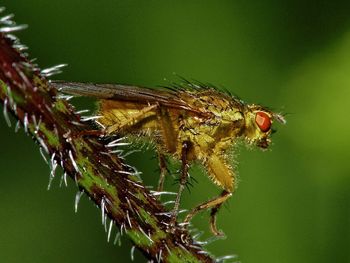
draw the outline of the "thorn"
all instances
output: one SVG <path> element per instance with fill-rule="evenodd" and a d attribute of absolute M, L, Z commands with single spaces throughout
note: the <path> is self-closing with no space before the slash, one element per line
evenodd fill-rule
<path fill-rule="evenodd" d="M 164 191 L 158 192 L 160 191 L 150 191 L 151 195 L 154 196 L 169 195 L 177 195 L 177 193 L 173 192 Z"/>
<path fill-rule="evenodd" d="M 124 150 L 119 149 L 115 150 L 109 151 L 109 153 L 120 155 L 124 152 L 122 151 Z"/>
<path fill-rule="evenodd" d="M 55 151 L 51 157 L 51 162 L 50 160 L 51 168 L 51 177 L 54 177 L 55 176 L 55 172 L 57 167 L 57 161 L 55 159 L 56 154 Z"/>
<path fill-rule="evenodd" d="M 171 211 L 169 212 L 163 212 L 155 213 L 155 215 L 158 215 L 163 216 L 161 215 L 165 216 L 170 217 L 168 218 L 172 217 L 172 212 Z"/>
<path fill-rule="evenodd" d="M 68 186 L 67 183 L 67 175 L 65 171 L 61 177 L 60 183 L 59 187 L 60 186 L 61 188 L 63 181 L 66 187 Z"/>
<path fill-rule="evenodd" d="M 72 151 L 70 149 L 69 151 L 69 156 L 71 160 L 72 164 L 75 169 L 77 173 L 81 173 L 80 172 L 79 168 L 73 157 Z"/>
<path fill-rule="evenodd" d="M 79 119 L 83 122 L 85 122 L 98 119 L 104 117 L 99 115 L 98 115 L 96 116 L 81 116 L 81 119 Z"/>
<path fill-rule="evenodd" d="M 120 234 L 123 235 L 123 228 L 126 233 L 125 227 L 125 224 L 123 223 L 122 222 L 120 229 Z"/>
<path fill-rule="evenodd" d="M 20 31 L 27 28 L 28 26 L 24 24 L 23 25 L 13 26 L 4 27 L 0 27 L 0 33 L 10 33 L 18 31 Z"/>
<path fill-rule="evenodd" d="M 108 221 L 107 216 L 105 213 L 105 216 L 104 229 L 107 234 L 107 225 Z"/>
<path fill-rule="evenodd" d="M 100 162 L 101 165 L 108 169 L 112 169 L 111 168 L 109 165 L 102 162 Z"/>
<path fill-rule="evenodd" d="M 31 116 L 32 122 L 35 127 L 37 126 L 36 116 L 33 114 Z"/>
<path fill-rule="evenodd" d="M 48 147 L 47 146 L 42 138 L 38 137 L 37 139 L 41 146 L 40 148 L 41 152 L 43 151 L 41 149 L 44 149 L 47 154 L 49 153 Z M 44 158 L 44 155 L 43 157 L 44 159 L 46 163 L 48 163 L 46 157 Z"/>
<path fill-rule="evenodd" d="M 136 182 L 126 178 L 125 180 L 129 182 L 135 186 L 143 189 L 145 187 L 143 185 L 136 183 Z"/>
<path fill-rule="evenodd" d="M 226 259 L 227 260 L 232 259 L 236 259 L 239 257 L 236 255 L 228 255 L 224 256 L 221 257 L 215 259 L 217 260 L 214 262 L 219 263 L 224 263 Z"/>
<path fill-rule="evenodd" d="M 178 226 L 183 227 L 181 226 L 186 226 L 190 225 L 190 222 L 181 222 L 183 223 L 178 223 Z"/>
<path fill-rule="evenodd" d="M 24 115 L 24 121 L 23 119 L 24 126 L 24 130 L 27 135 L 28 131 L 28 115 L 26 112 Z"/>
<path fill-rule="evenodd" d="M 146 238 L 152 243 L 154 242 L 144 231 L 140 226 L 138 227 L 139 229 Z"/>
<path fill-rule="evenodd" d="M 78 210 L 78 205 L 81 198 L 84 193 L 83 191 L 78 191 L 76 194 L 75 199 L 75 201 L 74 208 L 76 214 Z"/>
<path fill-rule="evenodd" d="M 112 143 L 114 144 L 111 143 L 107 144 L 106 147 L 111 148 L 111 147 L 122 146 L 127 146 L 132 144 L 130 143 L 125 143 L 121 142 L 119 143 Z"/>
<path fill-rule="evenodd" d="M 53 178 L 50 174 L 49 179 L 47 190 L 49 191 L 51 187 L 52 182 L 54 178 Z"/>
<path fill-rule="evenodd" d="M 61 68 L 62 70 L 62 68 L 67 66 L 67 64 L 60 64 L 43 70 L 42 69 L 41 74 L 45 77 L 50 77 L 50 76 L 62 73 Z"/>
<path fill-rule="evenodd" d="M 63 175 L 64 181 L 66 186 L 68 186 L 67 181 L 67 174 L 65 171 Z"/>
<path fill-rule="evenodd" d="M 189 245 L 190 247 L 195 249 L 199 250 L 203 249 L 199 246 L 193 245 Z"/>
<path fill-rule="evenodd" d="M 163 206 L 165 206 L 169 204 L 173 204 L 176 202 L 174 201 L 170 200 L 172 201 L 167 201 L 163 203 Z"/>
<path fill-rule="evenodd" d="M 128 152 L 123 155 L 118 156 L 121 158 L 124 158 L 136 152 L 141 152 L 141 150 L 137 149 L 133 150 L 132 150 Z"/>
<path fill-rule="evenodd" d="M 169 255 L 173 254 L 172 253 L 167 244 L 168 243 L 164 243 L 164 245 L 167 250 Z"/>
<path fill-rule="evenodd" d="M 71 95 L 69 95 L 60 94 L 56 96 L 56 99 L 60 99 L 68 101 L 73 98 L 75 97 Z"/>
<path fill-rule="evenodd" d="M 131 221 L 129 216 L 129 212 L 127 209 L 126 213 L 128 222 L 131 229 L 132 229 L 132 226 Z"/>
<path fill-rule="evenodd" d="M 187 248 L 186 248 L 180 243 L 178 243 L 178 246 L 182 248 L 183 250 L 187 252 L 188 251 Z"/>
<path fill-rule="evenodd" d="M 54 160 L 56 152 L 55 154 L 54 152 L 51 158 L 50 167 L 51 165 L 51 171 L 49 177 L 49 181 L 48 185 L 47 190 L 50 190 L 52 182 L 55 176 L 55 172 L 57 167 L 57 163 L 55 159 Z"/>
<path fill-rule="evenodd" d="M 181 209 L 183 210 L 179 210 L 178 213 L 179 214 L 189 211 L 186 209 Z M 182 224 L 186 224 L 188 223 L 184 223 Z"/>
<path fill-rule="evenodd" d="M 128 171 L 118 170 L 120 171 L 116 171 L 119 173 L 128 175 L 132 176 L 135 174 L 133 173 Z"/>
<path fill-rule="evenodd" d="M 29 49 L 28 48 L 28 47 L 22 44 L 14 44 L 13 47 L 14 48 L 22 52 Z"/>
<path fill-rule="evenodd" d="M 42 117 L 40 115 L 39 120 L 35 127 L 35 133 L 38 133 L 39 129 L 40 131 L 40 126 L 42 121 Z"/>
<path fill-rule="evenodd" d="M 86 126 L 80 122 L 75 121 L 71 121 L 71 125 L 72 124 L 76 126 Z"/>
<path fill-rule="evenodd" d="M 209 253 L 207 251 L 202 250 L 200 251 L 195 252 L 198 254 L 203 254 L 207 255 Z"/>
<path fill-rule="evenodd" d="M 91 110 L 86 109 L 84 110 L 76 111 L 75 113 L 79 115 L 83 113 L 87 113 Z"/>
<path fill-rule="evenodd" d="M 113 222 L 114 224 L 113 220 L 110 220 L 109 229 L 108 228 L 107 242 L 109 242 L 112 230 Z"/>
<path fill-rule="evenodd" d="M 226 239 L 226 236 L 213 236 L 211 237 L 206 240 L 202 242 L 197 242 L 199 241 L 195 242 L 200 245 L 207 245 L 214 242 L 218 240 Z"/>
<path fill-rule="evenodd" d="M 135 246 L 132 246 L 131 251 L 131 261 L 134 261 L 134 256 Z"/>
<path fill-rule="evenodd" d="M 14 21 L 11 20 L 14 18 L 14 14 L 10 14 L 1 18 L 0 19 L 0 23 L 8 25 L 14 25 Z M 0 11 L 1 13 L 1 9 Z"/>
<path fill-rule="evenodd" d="M 19 130 L 21 125 L 19 120 L 18 120 L 15 127 L 15 132 L 16 134 Z"/>
<path fill-rule="evenodd" d="M 162 262 L 162 250 L 161 248 L 159 254 L 156 255 L 156 258 L 158 263 Z"/>
<path fill-rule="evenodd" d="M 128 197 L 125 197 L 127 202 L 130 209 L 131 210 L 133 211 L 133 207 L 131 205 L 130 201 Z"/>
<path fill-rule="evenodd" d="M 102 223 L 104 226 L 105 222 L 105 201 L 103 197 L 101 200 L 101 206 L 100 204 L 101 210 L 101 215 Z"/>
<path fill-rule="evenodd" d="M 116 234 L 113 244 L 116 245 L 118 241 L 118 245 L 121 246 L 121 238 L 119 230 Z"/>
<path fill-rule="evenodd" d="M 202 231 L 198 232 L 197 234 L 193 235 L 193 240 L 195 240 L 201 236 L 202 236 L 204 232 Z"/>
<path fill-rule="evenodd" d="M 10 126 L 11 128 L 11 122 L 8 115 L 8 100 L 9 99 L 5 98 L 3 108 L 3 114 L 6 122 L 9 128 Z"/>

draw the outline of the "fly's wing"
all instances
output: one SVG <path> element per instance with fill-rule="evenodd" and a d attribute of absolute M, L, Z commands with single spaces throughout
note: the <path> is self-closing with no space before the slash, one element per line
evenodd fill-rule
<path fill-rule="evenodd" d="M 118 100 L 122 101 L 137 102 L 145 104 L 149 104 L 156 103 L 163 106 L 191 111 L 204 114 L 200 110 L 196 109 L 191 105 L 180 98 L 179 94 L 174 91 L 157 90 L 134 86 L 114 84 L 101 84 L 85 83 L 73 82 L 51 81 L 50 85 L 60 91 L 68 94 L 86 96 L 102 99 Z"/>

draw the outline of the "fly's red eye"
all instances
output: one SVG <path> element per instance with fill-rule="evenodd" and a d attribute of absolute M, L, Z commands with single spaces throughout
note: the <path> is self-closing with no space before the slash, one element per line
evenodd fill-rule
<path fill-rule="evenodd" d="M 269 116 L 264 112 L 257 112 L 256 115 L 255 121 L 256 123 L 259 127 L 262 132 L 266 132 L 270 129 L 271 125 L 271 120 Z"/>

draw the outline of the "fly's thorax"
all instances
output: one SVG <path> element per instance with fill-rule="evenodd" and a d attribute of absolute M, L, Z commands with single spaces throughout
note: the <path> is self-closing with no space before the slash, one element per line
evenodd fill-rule
<path fill-rule="evenodd" d="M 275 114 L 268 110 L 261 107 L 262 106 L 251 104 L 253 105 L 247 105 L 244 110 L 245 124 L 244 130 L 242 135 L 247 143 L 251 145 L 255 145 L 259 147 L 264 149 L 268 147 L 271 141 L 270 139 L 272 122 Z"/>

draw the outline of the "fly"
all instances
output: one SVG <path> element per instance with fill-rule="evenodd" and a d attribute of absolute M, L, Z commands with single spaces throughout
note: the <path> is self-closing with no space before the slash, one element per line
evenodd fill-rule
<path fill-rule="evenodd" d="M 134 86 L 114 84 L 98 84 L 54 81 L 50 84 L 62 92 L 74 95 L 88 96 L 98 99 L 98 123 L 102 125 L 105 135 L 112 135 L 117 134 L 123 136 L 133 135 L 144 136 L 155 144 L 159 155 L 160 177 L 157 190 L 162 191 L 167 169 L 166 168 L 165 156 L 170 156 L 180 161 L 182 166 L 179 182 L 179 188 L 172 213 L 171 226 L 175 226 L 180 204 L 181 196 L 188 179 L 188 168 L 194 161 L 204 166 L 208 176 L 222 191 L 220 195 L 193 208 L 185 217 L 184 224 L 188 224 L 195 214 L 207 209 L 211 209 L 210 218 L 210 228 L 214 235 L 223 235 L 216 227 L 216 216 L 219 209 L 222 205 L 232 194 L 237 186 L 236 173 L 230 164 L 229 151 L 241 138 L 246 143 L 264 149 L 268 147 L 271 141 L 270 136 L 273 131 L 271 127 L 274 120 L 284 124 L 286 122 L 283 116 L 259 105 L 246 103 L 231 95 L 214 88 L 187 82 L 181 87 L 163 89 L 159 90 Z"/>

